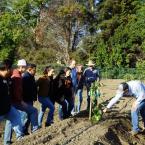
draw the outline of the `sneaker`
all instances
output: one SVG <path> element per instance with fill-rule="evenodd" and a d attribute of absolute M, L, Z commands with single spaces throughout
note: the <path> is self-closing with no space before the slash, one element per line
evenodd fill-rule
<path fill-rule="evenodd" d="M 45 127 L 48 127 L 52 125 L 49 123 L 45 123 Z"/>
<path fill-rule="evenodd" d="M 7 142 L 3 144 L 8 145 L 9 145 L 13 143 L 12 141 L 7 141 Z"/>
<path fill-rule="evenodd" d="M 24 131 L 24 135 L 30 135 L 30 133 L 26 131 L 25 133 Z"/>
<path fill-rule="evenodd" d="M 30 132 L 32 133 L 36 133 L 39 129 L 39 127 L 34 129 Z"/>
<path fill-rule="evenodd" d="M 71 112 L 71 115 L 74 116 L 78 113 L 76 112 Z"/>
<path fill-rule="evenodd" d="M 17 141 L 19 141 L 25 137 L 23 136 L 19 136 L 17 139 Z"/>

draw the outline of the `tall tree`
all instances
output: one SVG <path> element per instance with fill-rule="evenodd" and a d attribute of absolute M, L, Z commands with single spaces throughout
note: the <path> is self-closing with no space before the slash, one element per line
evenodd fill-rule
<path fill-rule="evenodd" d="M 98 1 L 96 9 L 97 11 L 97 18 L 96 33 L 95 37 L 91 37 L 92 44 L 90 47 L 91 50 L 93 50 L 92 57 L 95 57 L 96 62 L 103 67 L 107 67 L 105 66 L 111 67 L 115 66 L 119 67 L 123 66 L 124 67 L 135 67 L 136 63 L 140 58 L 144 60 L 144 47 L 143 49 L 144 37 L 145 37 L 144 32 L 145 25 L 143 15 L 143 10 L 145 7 L 145 2 L 141 0 L 100 0 L 102 1 Z M 88 44 L 85 41 L 86 45 Z M 88 42 L 90 41 L 88 38 Z"/>

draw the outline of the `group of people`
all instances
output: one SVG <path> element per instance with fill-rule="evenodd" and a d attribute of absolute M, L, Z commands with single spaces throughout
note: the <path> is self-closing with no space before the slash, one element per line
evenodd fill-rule
<path fill-rule="evenodd" d="M 98 69 L 95 69 L 95 65 L 91 60 L 86 64 L 87 68 L 84 70 L 81 64 L 76 65 L 76 61 L 71 59 L 69 66 L 62 69 L 56 75 L 55 70 L 52 66 L 46 66 L 44 70 L 42 75 L 37 79 L 35 79 L 36 70 L 37 66 L 31 63 L 27 63 L 25 59 L 18 60 L 17 64 L 17 68 L 12 68 L 12 63 L 9 59 L 5 59 L 4 61 L 0 63 L 0 121 L 6 119 L 5 131 L 4 136 L 4 144 L 6 145 L 11 144 L 11 140 L 13 129 L 15 133 L 17 140 L 22 139 L 24 135 L 29 135 L 29 127 L 31 123 L 31 133 L 35 132 L 42 127 L 43 117 L 46 110 L 48 107 L 49 111 L 45 123 L 45 127 L 50 126 L 53 122 L 55 108 L 55 104 L 58 103 L 60 107 L 59 108 L 59 118 L 62 120 L 67 118 L 71 116 L 76 113 L 80 112 L 83 98 L 82 96 L 83 86 L 86 86 L 87 90 L 87 105 L 86 109 L 90 108 L 89 107 L 90 101 L 89 91 L 91 84 L 95 81 L 100 81 L 100 75 Z M 40 104 L 40 110 L 38 111 L 36 107 L 32 104 L 38 100 Z"/>
<path fill-rule="evenodd" d="M 35 132 L 42 127 L 43 117 L 47 108 L 49 109 L 49 111 L 45 123 L 45 127 L 50 126 L 54 120 L 55 104 L 58 103 L 60 107 L 59 108 L 59 118 L 62 120 L 67 118 L 75 114 L 80 112 L 83 99 L 82 94 L 84 85 L 86 86 L 87 94 L 87 104 L 86 109 L 88 110 L 90 106 L 90 98 L 89 94 L 90 88 L 92 83 L 96 81 L 100 81 L 100 74 L 98 69 L 95 69 L 95 64 L 91 60 L 86 64 L 87 68 L 83 70 L 83 65 L 80 64 L 76 65 L 76 60 L 71 60 L 69 66 L 65 67 L 58 72 L 58 74 L 55 73 L 55 69 L 51 66 L 46 66 L 41 76 L 37 79 L 35 79 L 36 70 L 37 66 L 31 63 L 27 63 L 25 59 L 18 60 L 17 64 L 17 68 L 12 68 L 12 62 L 8 59 L 4 59 L 0 64 L 0 121 L 6 119 L 5 129 L 4 136 L 4 144 L 6 145 L 11 144 L 12 133 L 14 129 L 16 136 L 17 140 L 22 139 L 24 135 L 29 135 L 29 127 L 31 123 L 31 133 Z M 109 103 L 103 111 L 105 114 L 122 96 L 132 96 L 136 99 L 132 106 L 131 114 L 132 122 L 132 131 L 134 135 L 135 135 L 141 132 L 139 125 L 139 121 L 138 116 L 140 112 L 145 126 L 145 86 L 142 82 L 138 81 L 128 81 L 120 84 L 116 92 L 115 98 L 114 96 Z M 32 104 L 38 100 L 40 104 L 40 110 L 38 111 L 36 107 Z"/>

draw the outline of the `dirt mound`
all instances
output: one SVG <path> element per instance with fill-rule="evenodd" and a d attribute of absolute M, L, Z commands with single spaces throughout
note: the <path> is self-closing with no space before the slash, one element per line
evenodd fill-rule
<path fill-rule="evenodd" d="M 15 142 L 16 145 L 25 145 L 23 144 L 32 145 L 39 145 L 43 144 L 50 145 L 144 145 L 145 143 L 145 137 L 143 134 L 133 137 L 129 132 L 131 129 L 129 116 L 124 118 L 121 118 L 123 114 L 119 114 L 116 116 L 112 115 L 107 117 L 106 119 L 106 115 L 98 124 L 91 124 L 91 123 L 88 119 L 88 115 L 86 111 L 84 111 L 78 115 L 73 118 L 70 118 L 58 123 L 53 125 L 50 127 L 43 129 L 41 129 L 36 133 L 27 137 L 24 137 L 23 141 Z"/>
<path fill-rule="evenodd" d="M 134 137 L 129 133 L 131 130 L 130 114 L 130 110 L 132 103 L 133 100 L 130 101 L 130 98 L 123 98 L 121 101 L 112 108 L 108 114 L 104 114 L 102 120 L 97 124 L 92 124 L 88 119 L 88 112 L 86 111 L 82 111 L 77 115 L 71 118 L 61 121 L 58 119 L 58 115 L 57 113 L 58 111 L 55 112 L 54 120 L 54 124 L 52 126 L 48 127 L 47 128 L 43 127 L 35 133 L 28 136 L 26 136 L 20 141 L 15 141 L 15 139 L 13 136 L 14 145 L 44 145 L 42 144 L 49 145 L 145 145 L 145 135 L 143 134 Z M 99 103 L 104 102 L 102 103 L 106 106 L 108 102 L 113 96 L 116 90 L 116 88 L 120 82 L 123 82 L 123 80 L 103 80 L 104 85 L 101 89 L 104 95 L 99 99 Z M 84 95 L 84 100 L 82 106 L 83 110 L 85 109 L 86 105 L 86 97 L 85 99 L 86 92 L 84 92 L 83 97 Z M 40 104 L 38 102 L 35 105 L 38 109 Z M 46 116 L 44 116 L 44 120 L 43 123 L 45 122 Z M 2 145 L 2 138 L 0 138 L 0 141 Z M 47 115 L 47 112 L 44 114 Z M 3 132 L 3 128 L 2 131 L 0 132 Z M 142 126 L 142 124 L 139 125 Z"/>

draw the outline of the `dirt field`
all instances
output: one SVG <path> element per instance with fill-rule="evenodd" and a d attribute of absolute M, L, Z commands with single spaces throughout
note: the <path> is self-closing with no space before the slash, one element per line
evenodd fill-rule
<path fill-rule="evenodd" d="M 57 108 L 56 106 L 56 111 L 54 123 L 52 126 L 48 127 L 47 128 L 43 127 L 38 131 L 35 133 L 25 137 L 21 141 L 17 142 L 15 140 L 13 136 L 13 144 L 18 145 L 44 145 L 42 144 L 51 145 L 145 145 L 145 135 L 139 135 L 135 137 L 134 137 L 128 132 L 131 130 L 130 115 L 130 111 L 129 111 L 133 100 L 130 101 L 130 98 L 124 98 L 111 109 L 108 113 L 104 114 L 102 120 L 97 124 L 92 124 L 88 119 L 88 112 L 84 110 L 86 106 L 86 93 L 84 90 L 84 100 L 82 109 L 81 113 L 71 118 L 61 121 L 59 121 L 57 112 Z M 106 105 L 109 99 L 112 98 L 119 83 L 124 81 L 122 80 L 102 80 L 102 83 L 105 85 L 101 87 L 102 96 L 99 100 L 100 104 L 102 102 Z M 34 104 L 39 108 L 39 104 L 38 103 Z M 1 142 L 2 140 L 2 134 L 1 136 Z M 126 107 L 126 103 L 128 104 Z M 142 126 L 142 124 L 139 125 Z M 1 129 L 2 131 L 2 126 Z"/>

